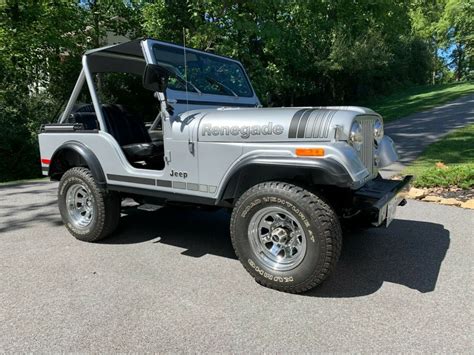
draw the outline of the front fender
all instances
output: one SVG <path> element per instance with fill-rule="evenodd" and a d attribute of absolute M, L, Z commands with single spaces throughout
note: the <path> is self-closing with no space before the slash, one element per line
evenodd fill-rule
<path fill-rule="evenodd" d="M 378 146 L 377 152 L 378 162 L 378 168 L 383 168 L 388 166 L 392 164 L 398 160 L 398 154 L 395 145 L 394 141 L 388 136 L 384 136 Z"/>
<path fill-rule="evenodd" d="M 279 150 L 254 150 L 243 156 L 227 171 L 220 187 L 218 195 L 218 201 L 234 198 L 247 188 L 263 181 L 276 180 L 285 180 L 290 181 L 299 177 L 312 184 L 327 185 L 355 189 L 360 187 L 370 177 L 367 169 L 363 166 L 352 148 L 344 143 L 329 143 L 327 144 L 318 144 L 318 147 L 323 147 L 326 152 L 325 157 L 315 158 L 309 158 L 297 157 L 294 153 L 294 147 L 289 147 L 285 149 L 281 146 Z"/>

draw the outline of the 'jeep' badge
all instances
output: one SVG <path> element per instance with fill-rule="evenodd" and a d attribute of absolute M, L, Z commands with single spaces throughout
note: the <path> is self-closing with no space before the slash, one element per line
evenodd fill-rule
<path fill-rule="evenodd" d="M 170 175 L 170 176 L 174 177 L 178 177 L 186 179 L 188 177 L 188 173 L 184 171 L 176 171 L 172 169 L 171 168 Z"/>
<path fill-rule="evenodd" d="M 231 135 L 235 136 L 239 136 L 244 139 L 257 135 L 281 135 L 285 128 L 281 125 L 274 125 L 270 122 L 264 125 L 240 126 L 214 126 L 209 123 L 204 124 L 202 128 L 201 134 L 204 136 L 227 136 Z"/>

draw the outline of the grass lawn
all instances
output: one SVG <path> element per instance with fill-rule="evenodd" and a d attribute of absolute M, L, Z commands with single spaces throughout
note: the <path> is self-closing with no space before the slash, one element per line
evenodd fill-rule
<path fill-rule="evenodd" d="M 362 104 L 380 113 L 384 119 L 384 122 L 389 122 L 416 112 L 424 111 L 456 99 L 461 96 L 474 92 L 474 82 L 465 82 L 461 83 L 455 83 L 438 85 L 424 86 L 416 86 L 386 97 L 375 98 Z"/>
<path fill-rule="evenodd" d="M 474 188 L 474 124 L 459 129 L 448 135 L 439 141 L 432 144 L 409 166 L 401 173 L 415 175 L 414 185 L 418 187 L 451 186 L 457 186 L 465 189 Z"/>

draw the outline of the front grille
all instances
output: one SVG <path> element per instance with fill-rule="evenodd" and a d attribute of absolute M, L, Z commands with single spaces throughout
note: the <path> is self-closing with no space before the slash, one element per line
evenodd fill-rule
<path fill-rule="evenodd" d="M 368 169 L 370 175 L 373 176 L 377 175 L 378 171 L 375 165 L 374 154 L 375 146 L 374 142 L 373 129 L 375 118 L 369 117 L 359 117 L 358 120 L 362 126 L 363 138 L 363 143 L 361 148 L 358 154 L 365 167 Z"/>

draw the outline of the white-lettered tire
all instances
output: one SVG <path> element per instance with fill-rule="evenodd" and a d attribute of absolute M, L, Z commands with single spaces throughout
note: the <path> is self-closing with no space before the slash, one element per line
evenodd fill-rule
<path fill-rule="evenodd" d="M 282 291 L 294 293 L 299 293 L 309 290 L 324 281 L 335 267 L 340 254 L 342 239 L 341 227 L 337 216 L 331 207 L 315 194 L 298 186 L 282 182 L 265 182 L 252 187 L 239 198 L 232 213 L 230 229 L 232 242 L 237 255 L 247 271 L 262 285 Z"/>
<path fill-rule="evenodd" d="M 99 188 L 96 183 L 91 173 L 87 168 L 80 167 L 76 167 L 67 171 L 62 177 L 59 184 L 58 193 L 58 204 L 62 219 L 69 232 L 76 238 L 82 241 L 93 242 L 101 240 L 111 234 L 116 228 L 118 224 L 120 216 L 120 196 L 114 192 L 108 192 Z"/>

